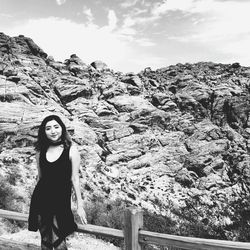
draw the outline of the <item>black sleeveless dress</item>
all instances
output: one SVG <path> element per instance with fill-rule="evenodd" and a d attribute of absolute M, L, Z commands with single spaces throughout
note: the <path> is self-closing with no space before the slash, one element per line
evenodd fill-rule
<path fill-rule="evenodd" d="M 57 160 L 53 162 L 49 162 L 46 158 L 46 152 L 40 155 L 40 159 L 39 161 L 41 172 L 42 177 L 38 182 L 33 192 L 31 199 L 30 209 L 28 221 L 28 230 L 33 231 L 37 231 L 40 224 L 49 226 L 53 226 L 53 220 L 56 219 L 58 228 L 58 232 L 60 238 L 64 238 L 75 231 L 77 228 L 71 209 L 71 201 L 72 181 L 71 183 L 72 169 L 71 162 L 69 158 L 69 148 L 64 147 L 64 149 L 61 155 Z"/>

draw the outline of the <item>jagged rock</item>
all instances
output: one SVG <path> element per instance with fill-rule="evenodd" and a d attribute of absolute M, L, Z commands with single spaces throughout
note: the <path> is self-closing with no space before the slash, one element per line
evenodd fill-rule
<path fill-rule="evenodd" d="M 128 112 L 141 110 L 150 111 L 155 110 L 155 107 L 149 102 L 142 97 L 138 96 L 133 96 L 124 95 L 120 96 L 117 96 L 113 98 L 109 99 L 109 103 L 110 103 L 120 112 Z"/>
<path fill-rule="evenodd" d="M 192 171 L 187 170 L 186 168 L 182 168 L 176 175 L 175 177 L 175 181 L 179 183 L 184 187 L 189 187 L 189 188 L 193 186 L 194 186 L 196 178 L 197 180 L 198 178 L 198 177 L 196 173 Z"/>
<path fill-rule="evenodd" d="M 101 196 L 111 199 L 121 198 L 132 205 L 142 207 L 161 214 L 169 214 L 174 217 L 174 211 L 184 208 L 195 199 L 199 199 L 199 212 L 206 213 L 207 206 L 214 206 L 214 213 L 223 216 L 221 207 L 232 201 L 233 194 L 237 193 L 238 197 L 246 190 L 250 182 L 249 164 L 250 136 L 249 107 L 250 69 L 237 63 L 229 64 L 202 63 L 173 65 L 156 70 L 146 69 L 138 74 L 131 73 L 126 74 L 110 71 L 105 63 L 97 61 L 88 66 L 74 54 L 64 62 L 57 62 L 52 58 L 47 56 L 31 39 L 21 36 L 11 38 L 0 32 L 0 177 L 8 177 L 15 188 L 30 192 L 35 181 L 35 153 L 33 145 L 37 135 L 37 129 L 43 117 L 51 113 L 59 114 L 65 122 L 69 131 L 81 154 L 81 181 L 86 200 L 90 200 L 94 197 Z M 25 193 L 21 211 L 27 211 L 28 195 Z M 17 177 L 13 180 L 9 176 L 14 172 Z M 23 181 L 17 176 L 22 176 Z"/>
<path fill-rule="evenodd" d="M 120 113 L 114 108 L 115 107 L 111 105 L 105 101 L 99 101 L 95 107 L 93 107 L 93 109 L 98 116 L 106 116 L 113 115 L 117 115 Z"/>
<path fill-rule="evenodd" d="M 87 63 L 86 65 L 76 54 L 72 54 L 70 57 L 70 59 L 65 60 L 65 64 L 68 65 L 70 65 L 72 62 L 72 64 L 81 65 L 87 67 Z"/>
<path fill-rule="evenodd" d="M 127 75 L 123 77 L 122 76 L 121 81 L 134 86 L 140 88 L 143 86 L 141 79 L 136 75 L 131 75 L 133 76 Z"/>
<path fill-rule="evenodd" d="M 83 97 L 80 97 L 66 104 L 67 109 L 75 116 L 79 118 L 78 119 L 83 121 L 90 120 L 98 119 L 98 115 L 91 109 L 92 105 L 90 104 L 93 103 L 89 100 Z"/>
<path fill-rule="evenodd" d="M 47 56 L 47 54 L 38 46 L 34 43 L 32 39 L 25 37 L 21 35 L 20 34 L 18 38 L 22 38 L 21 39 L 16 41 L 20 43 L 20 40 L 23 38 L 26 42 L 29 48 L 33 55 L 43 57 L 41 58 L 46 58 Z"/>
<path fill-rule="evenodd" d="M 65 103 L 69 102 L 79 97 L 88 97 L 92 95 L 92 90 L 90 86 L 89 81 L 86 79 L 76 79 L 78 78 L 67 76 L 69 77 L 62 77 L 58 79 L 54 85 L 54 88 L 59 98 Z"/>
<path fill-rule="evenodd" d="M 24 86 L 20 86 L 16 84 L 16 82 L 9 81 L 9 78 L 2 80 L 0 77 L 0 100 L 4 102 L 5 101 L 12 101 L 20 99 L 26 95 L 30 94 L 29 93 L 29 90 Z"/>
<path fill-rule="evenodd" d="M 42 58 L 46 58 L 48 56 L 47 55 L 40 47 L 35 44 L 31 38 L 26 37 L 22 35 L 20 35 L 17 37 L 9 37 L 2 33 L 0 35 L 0 47 L 2 52 L 6 53 L 5 55 L 11 54 L 13 55 L 14 53 L 32 55 L 37 56 Z"/>
<path fill-rule="evenodd" d="M 94 145 L 97 143 L 98 139 L 98 138 L 95 132 L 86 124 L 78 120 L 74 120 L 70 122 L 70 127 L 68 127 L 68 131 L 71 131 L 74 141 L 78 143 L 80 145 Z"/>
<path fill-rule="evenodd" d="M 65 64 L 66 64 L 68 70 L 75 76 L 82 77 L 82 78 L 87 77 L 89 77 L 89 68 L 76 54 L 72 54 L 70 57 L 70 59 L 65 60 Z"/>
<path fill-rule="evenodd" d="M 106 65 L 107 64 L 99 60 L 93 62 L 91 64 L 89 64 L 97 70 L 104 70 L 108 69 L 108 66 Z"/>

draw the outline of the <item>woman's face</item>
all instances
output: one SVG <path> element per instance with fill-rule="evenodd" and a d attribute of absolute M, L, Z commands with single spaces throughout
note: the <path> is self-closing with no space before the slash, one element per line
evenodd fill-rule
<path fill-rule="evenodd" d="M 49 121 L 48 121 L 45 126 L 45 133 L 48 139 L 52 141 L 52 142 L 56 142 L 60 140 L 61 138 L 62 132 L 62 128 L 57 121 L 53 120 Z"/>

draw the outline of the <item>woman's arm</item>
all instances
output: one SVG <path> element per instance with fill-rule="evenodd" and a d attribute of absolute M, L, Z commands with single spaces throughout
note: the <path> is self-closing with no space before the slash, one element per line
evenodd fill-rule
<path fill-rule="evenodd" d="M 80 186 L 79 175 L 80 159 L 80 155 L 76 147 L 75 146 L 71 146 L 69 154 L 72 165 L 72 176 L 71 178 L 74 190 L 76 195 L 77 203 L 77 212 L 83 224 L 87 224 L 86 215 L 86 214 L 83 208 L 83 201 L 81 197 Z"/>

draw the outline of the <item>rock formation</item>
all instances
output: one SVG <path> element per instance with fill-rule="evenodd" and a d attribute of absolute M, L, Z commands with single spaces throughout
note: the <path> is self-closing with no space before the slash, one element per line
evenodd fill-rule
<path fill-rule="evenodd" d="M 85 64 L 76 54 L 63 62 L 59 62 L 50 57 L 30 39 L 23 36 L 13 37 L 0 33 L 0 177 L 5 178 L 24 200 L 28 200 L 35 181 L 36 171 L 33 144 L 36 139 L 38 125 L 45 116 L 52 112 L 58 114 L 63 118 L 74 141 L 78 146 L 82 156 L 81 173 L 82 193 L 86 200 L 90 200 L 97 196 L 102 196 L 111 199 L 119 198 L 130 204 L 163 214 L 171 214 L 170 207 L 177 210 L 186 207 L 188 201 L 199 198 L 199 210 L 203 206 L 214 211 L 221 211 L 225 205 L 248 190 L 250 179 L 249 153 L 250 149 L 250 68 L 241 66 L 237 63 L 229 64 L 221 64 L 209 62 L 178 64 L 155 70 L 148 68 L 138 74 L 115 72 L 104 63 L 99 61 L 94 62 L 90 65 Z M 20 200 L 23 207 L 23 212 L 27 212 L 28 205 Z M 216 218 L 218 223 L 224 223 L 224 216 Z"/>

